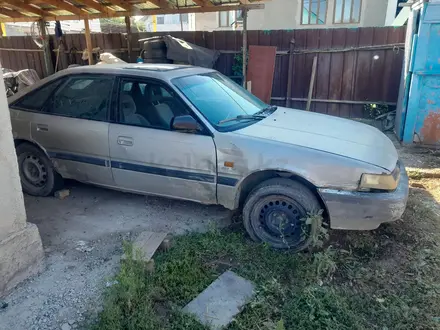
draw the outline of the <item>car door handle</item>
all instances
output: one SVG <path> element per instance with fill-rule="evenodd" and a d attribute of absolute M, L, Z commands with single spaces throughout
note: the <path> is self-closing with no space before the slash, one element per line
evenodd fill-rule
<path fill-rule="evenodd" d="M 36 127 L 37 127 L 37 131 L 43 131 L 47 132 L 49 130 L 48 125 L 42 124 L 37 124 Z"/>
<path fill-rule="evenodd" d="M 132 138 L 128 137 L 119 137 L 117 138 L 117 142 L 119 145 L 126 146 L 133 146 L 134 143 Z"/>

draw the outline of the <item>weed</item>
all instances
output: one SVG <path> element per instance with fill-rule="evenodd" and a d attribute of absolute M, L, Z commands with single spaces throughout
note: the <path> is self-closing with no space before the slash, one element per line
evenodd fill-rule
<path fill-rule="evenodd" d="M 330 239 L 331 244 L 317 252 L 294 253 L 273 250 L 264 245 L 250 241 L 243 231 L 215 229 L 203 234 L 197 233 L 177 237 L 171 249 L 166 252 L 159 252 L 155 258 L 156 271 L 150 274 L 141 263 L 127 259 L 122 264 L 114 286 L 108 288 L 104 309 L 94 330 L 149 329 L 197 330 L 206 328 L 192 317 L 181 313 L 181 308 L 193 299 L 222 273 L 229 269 L 256 283 L 256 295 L 230 325 L 228 330 L 260 330 L 356 329 L 438 329 L 440 313 L 440 250 L 438 244 L 440 234 L 438 216 L 423 203 L 418 202 L 418 194 L 411 194 L 404 220 L 367 233 L 334 233 L 339 239 Z M 323 246 L 322 242 L 327 239 L 328 232 L 324 230 L 318 236 L 316 245 Z M 134 253 L 129 245 L 125 245 L 126 256 Z"/>

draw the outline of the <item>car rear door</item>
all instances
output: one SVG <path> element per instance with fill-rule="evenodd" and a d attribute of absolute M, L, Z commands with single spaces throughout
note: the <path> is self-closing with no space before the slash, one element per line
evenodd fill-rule
<path fill-rule="evenodd" d="M 109 110 L 114 80 L 114 76 L 106 75 L 89 75 L 83 74 L 69 76 L 51 96 L 43 107 L 41 111 L 33 113 L 30 119 L 31 138 L 45 148 L 59 173 L 66 178 L 72 178 L 84 182 L 97 184 L 110 187 L 114 184 L 110 167 L 108 138 L 109 122 Z"/>
<path fill-rule="evenodd" d="M 209 134 L 195 133 L 184 133 L 172 131 L 170 127 L 172 117 L 178 115 L 189 114 L 189 110 L 173 91 L 164 84 L 160 82 L 136 78 L 121 78 L 119 84 L 119 94 L 115 116 L 115 123 L 110 123 L 109 138 L 111 163 L 114 180 L 119 187 L 132 191 L 191 200 L 206 203 L 216 203 L 216 163 L 215 146 L 212 138 Z"/>

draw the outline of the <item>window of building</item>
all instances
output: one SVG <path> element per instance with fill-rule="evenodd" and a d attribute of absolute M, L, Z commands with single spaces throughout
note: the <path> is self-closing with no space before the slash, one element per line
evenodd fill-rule
<path fill-rule="evenodd" d="M 157 24 L 165 24 L 165 16 L 157 16 Z"/>
<path fill-rule="evenodd" d="M 322 25 L 326 23 L 327 5 L 327 0 L 302 0 L 302 15 L 301 24 L 306 25 Z"/>
<path fill-rule="evenodd" d="M 235 19 L 234 11 L 221 11 L 223 12 L 219 12 L 219 27 L 229 27 L 234 23 Z"/>
<path fill-rule="evenodd" d="M 335 4 L 334 23 L 338 24 L 342 24 L 359 23 L 360 21 L 362 0 L 335 0 Z"/>
<path fill-rule="evenodd" d="M 100 76 L 96 77 L 90 76 L 84 76 L 82 77 L 73 77 L 69 79 L 65 85 L 56 91 L 45 107 L 44 111 L 54 114 L 63 116 L 102 121 L 107 121 L 109 102 L 114 79 L 110 76 Z"/>
<path fill-rule="evenodd" d="M 187 14 L 180 14 L 180 16 L 182 23 L 188 23 L 189 21 L 189 15 Z"/>

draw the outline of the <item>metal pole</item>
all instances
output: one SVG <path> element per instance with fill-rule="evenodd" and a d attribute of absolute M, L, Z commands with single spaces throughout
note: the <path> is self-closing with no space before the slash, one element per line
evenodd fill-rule
<path fill-rule="evenodd" d="M 46 33 L 46 23 L 43 19 L 38 21 L 39 28 L 43 42 L 43 53 L 44 67 L 45 75 L 48 76 L 54 73 L 54 70 L 52 61 L 50 48 L 49 39 Z"/>
<path fill-rule="evenodd" d="M 243 61 L 243 65 L 242 69 L 243 73 L 243 87 L 246 88 L 247 82 L 246 76 L 247 66 L 247 49 L 248 45 L 247 38 L 247 23 L 248 9 L 244 8 L 243 8 L 242 12 L 243 22 L 243 45 L 242 49 Z"/>
<path fill-rule="evenodd" d="M 89 21 L 86 17 L 84 20 L 85 27 L 85 31 L 86 43 L 88 55 L 88 61 L 89 65 L 90 65 L 94 64 L 93 57 L 93 50 L 91 38 L 89 23 Z"/>

